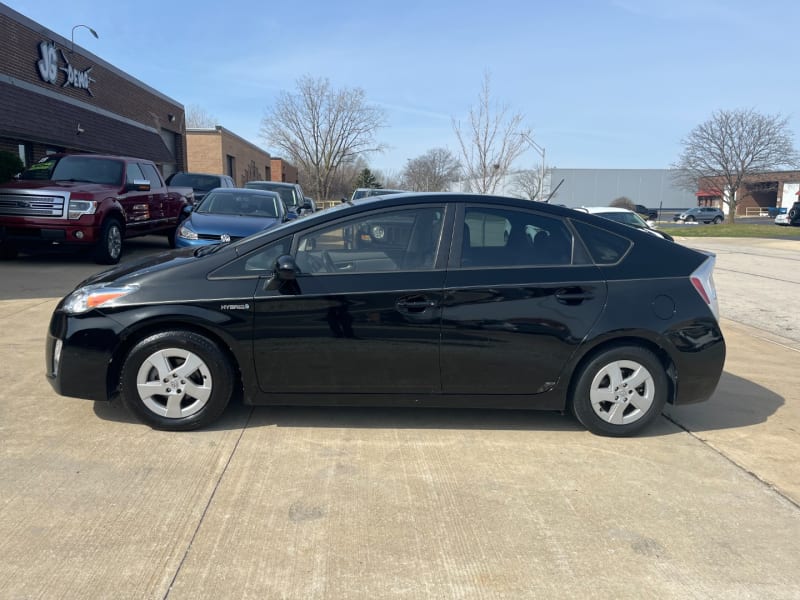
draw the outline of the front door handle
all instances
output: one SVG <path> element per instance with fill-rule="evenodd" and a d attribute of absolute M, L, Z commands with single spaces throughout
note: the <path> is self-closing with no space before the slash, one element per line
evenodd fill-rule
<path fill-rule="evenodd" d="M 424 296 L 413 296 L 399 299 L 395 304 L 396 308 L 401 311 L 413 313 L 417 313 L 422 312 L 430 308 L 434 308 L 437 304 L 436 302 Z"/>

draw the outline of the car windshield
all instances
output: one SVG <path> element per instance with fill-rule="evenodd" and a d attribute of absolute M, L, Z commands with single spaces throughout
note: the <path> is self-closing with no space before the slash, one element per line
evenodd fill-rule
<path fill-rule="evenodd" d="M 288 186 L 277 184 L 273 184 L 269 182 L 249 182 L 245 184 L 245 188 L 273 191 L 278 193 L 285 204 L 288 208 L 297 207 L 299 203 L 295 196 L 295 190 L 293 186 Z"/>
<path fill-rule="evenodd" d="M 277 218 L 280 214 L 278 206 L 279 198 L 276 194 L 240 193 L 226 191 L 210 192 L 194 212 L 201 214 L 234 215 L 238 216 L 268 218 Z"/>
<path fill-rule="evenodd" d="M 650 228 L 647 224 L 638 214 L 631 212 L 618 212 L 614 211 L 612 212 L 607 212 L 595 213 L 599 216 L 621 223 L 640 228 Z"/>
<path fill-rule="evenodd" d="M 181 186 L 190 187 L 197 191 L 201 191 L 206 192 L 212 189 L 220 186 L 220 178 L 212 175 L 207 175 L 187 173 L 178 173 L 171 178 L 170 183 L 171 186 Z"/>
<path fill-rule="evenodd" d="M 123 173 L 123 163 L 119 160 L 78 156 L 65 156 L 60 158 L 50 158 L 35 164 L 21 174 L 19 179 L 32 180 L 75 181 L 112 185 L 121 184 Z"/>

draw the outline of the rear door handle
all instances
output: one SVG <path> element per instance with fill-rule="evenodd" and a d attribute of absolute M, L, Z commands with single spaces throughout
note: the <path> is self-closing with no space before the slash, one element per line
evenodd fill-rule
<path fill-rule="evenodd" d="M 585 300 L 589 300 L 594 298 L 594 295 L 591 291 L 580 288 L 563 288 L 556 291 L 555 296 L 558 301 L 567 304 L 579 304 Z"/>

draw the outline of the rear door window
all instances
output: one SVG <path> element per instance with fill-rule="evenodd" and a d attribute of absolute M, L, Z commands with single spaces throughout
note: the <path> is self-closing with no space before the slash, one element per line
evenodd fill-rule
<path fill-rule="evenodd" d="M 506 267 L 572 265 L 573 235 L 561 219 L 526 211 L 474 206 L 466 208 L 463 222 L 460 266 L 465 268 L 476 267 Z"/>
<path fill-rule="evenodd" d="M 606 230 L 574 219 L 572 223 L 586 246 L 595 264 L 602 265 L 611 265 L 620 262 L 633 244 L 629 239 Z"/>

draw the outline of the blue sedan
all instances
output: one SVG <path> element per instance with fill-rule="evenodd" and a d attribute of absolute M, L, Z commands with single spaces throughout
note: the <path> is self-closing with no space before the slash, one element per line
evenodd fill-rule
<path fill-rule="evenodd" d="M 279 195 L 274 192 L 260 190 L 233 188 L 218 188 L 208 192 L 201 203 L 193 208 L 188 218 L 179 226 L 176 238 L 176 247 L 184 247 L 206 245 L 234 241 L 282 223 L 297 216 L 287 211 Z"/>

